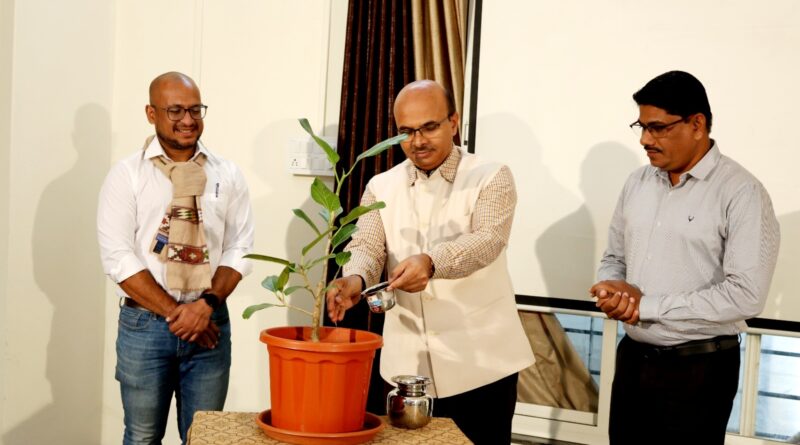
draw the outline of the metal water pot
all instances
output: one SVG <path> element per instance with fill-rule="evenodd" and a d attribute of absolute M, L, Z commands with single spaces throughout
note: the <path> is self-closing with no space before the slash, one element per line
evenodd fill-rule
<path fill-rule="evenodd" d="M 428 424 L 433 414 L 433 397 L 425 392 L 426 386 L 432 382 L 430 378 L 422 376 L 400 375 L 390 379 L 399 385 L 387 395 L 387 415 L 390 422 L 393 426 L 411 429 L 419 428 Z"/>

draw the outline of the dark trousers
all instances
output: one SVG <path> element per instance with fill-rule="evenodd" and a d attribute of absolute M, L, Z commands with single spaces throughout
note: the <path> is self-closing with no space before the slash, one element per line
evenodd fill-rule
<path fill-rule="evenodd" d="M 464 393 L 449 397 L 434 399 L 434 417 L 451 417 L 461 431 L 476 445 L 486 444 L 490 445 L 507 444 L 511 443 L 511 430 L 517 395 L 517 388 L 518 372 L 500 380 Z"/>
<path fill-rule="evenodd" d="M 625 336 L 617 348 L 616 371 L 612 387 L 609 434 L 611 445 L 644 444 L 682 444 L 723 445 L 727 424 L 738 385 L 740 358 L 738 344 L 723 350 L 685 355 L 667 351 L 663 353 Z"/>

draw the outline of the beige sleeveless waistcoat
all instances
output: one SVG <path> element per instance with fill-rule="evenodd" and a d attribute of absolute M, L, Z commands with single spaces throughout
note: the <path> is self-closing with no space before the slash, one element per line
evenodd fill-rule
<path fill-rule="evenodd" d="M 388 382 L 392 376 L 405 374 L 430 376 L 434 383 L 429 391 L 436 397 L 453 396 L 496 381 L 533 364 L 534 357 L 518 316 L 504 249 L 494 262 L 462 279 L 432 279 L 424 291 L 417 293 L 397 292 L 398 306 L 386 313 L 383 350 L 381 356 L 381 374 Z M 412 255 L 429 252 L 436 246 L 471 231 L 471 220 L 479 193 L 491 181 L 502 166 L 464 152 L 453 183 L 448 183 L 437 170 L 429 177 L 420 176 L 413 187 L 408 186 L 408 168 L 414 168 L 408 160 L 371 180 L 368 187 L 378 200 L 387 203 L 380 213 L 385 230 L 388 257 L 386 267 L 390 271 L 402 260 Z"/>

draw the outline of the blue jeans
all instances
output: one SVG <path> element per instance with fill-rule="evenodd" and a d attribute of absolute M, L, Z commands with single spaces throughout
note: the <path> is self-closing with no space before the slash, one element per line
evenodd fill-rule
<path fill-rule="evenodd" d="M 180 436 L 184 444 L 195 412 L 199 410 L 222 410 L 227 394 L 231 361 L 230 321 L 227 306 L 223 304 L 211 317 L 220 329 L 219 343 L 215 349 L 208 349 L 180 339 L 170 332 L 165 319 L 149 311 L 124 306 L 120 308 L 118 335 L 116 346 L 117 357 L 116 378 L 120 383 L 125 425 L 123 445 L 160 444 L 165 432 L 168 414 L 173 393 L 176 398 L 178 425 Z"/>

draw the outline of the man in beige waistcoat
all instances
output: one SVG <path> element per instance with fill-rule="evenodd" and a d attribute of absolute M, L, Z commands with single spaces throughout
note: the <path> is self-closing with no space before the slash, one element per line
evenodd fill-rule
<path fill-rule="evenodd" d="M 460 122 L 451 95 L 440 85 L 427 79 L 406 85 L 395 99 L 394 114 L 398 132 L 409 136 L 401 145 L 408 160 L 370 180 L 362 197 L 362 206 L 383 200 L 387 207 L 359 218 L 358 229 L 347 249 L 353 256 L 327 296 L 328 314 L 334 322 L 342 319 L 345 311 L 358 302 L 363 288 L 377 283 L 385 269 L 398 305 L 386 313 L 380 371 L 386 381 L 397 375 L 421 375 L 433 379 L 428 391 L 434 396 L 434 416 L 450 417 L 475 444 L 510 443 L 511 425 L 516 401 L 518 372 L 535 361 L 518 315 L 506 261 L 506 250 L 516 203 L 516 189 L 509 168 L 468 153 L 452 143 Z"/>

